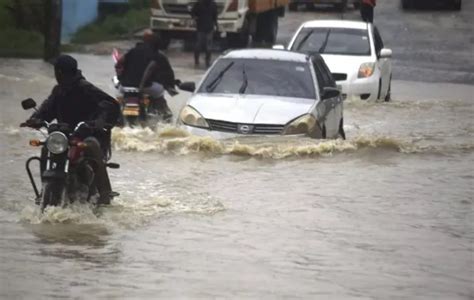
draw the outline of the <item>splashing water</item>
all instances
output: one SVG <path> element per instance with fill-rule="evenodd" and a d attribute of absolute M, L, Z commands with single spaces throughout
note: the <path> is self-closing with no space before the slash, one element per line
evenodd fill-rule
<path fill-rule="evenodd" d="M 114 130 L 112 137 L 115 148 L 122 151 L 155 152 L 166 154 L 186 155 L 192 153 L 209 153 L 217 155 L 226 155 L 247 156 L 259 158 L 282 159 L 296 157 L 312 157 L 344 152 L 352 152 L 362 149 L 376 149 L 391 150 L 406 153 L 411 153 L 421 151 L 414 142 L 406 141 L 393 137 L 360 135 L 350 140 L 311 140 L 307 138 L 299 138 L 286 137 L 283 141 L 280 136 L 272 140 L 262 138 L 261 140 L 253 141 L 242 139 L 218 140 L 208 137 L 201 137 L 189 135 L 186 131 L 175 127 L 167 127 L 155 132 L 149 129 L 133 129 L 127 128 Z"/>

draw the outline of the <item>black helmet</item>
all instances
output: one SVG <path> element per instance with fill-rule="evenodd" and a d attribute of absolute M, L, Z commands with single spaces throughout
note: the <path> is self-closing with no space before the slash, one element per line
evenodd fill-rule
<path fill-rule="evenodd" d="M 56 60 L 54 64 L 55 71 L 59 71 L 64 74 L 76 74 L 78 70 L 78 64 L 76 60 L 72 56 L 66 55 L 60 55 Z"/>

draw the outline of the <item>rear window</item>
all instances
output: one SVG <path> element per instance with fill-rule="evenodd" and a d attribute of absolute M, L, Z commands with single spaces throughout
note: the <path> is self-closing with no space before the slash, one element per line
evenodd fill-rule
<path fill-rule="evenodd" d="M 364 29 L 334 28 L 305 28 L 301 30 L 292 46 L 292 50 L 309 53 L 316 52 L 323 54 L 350 55 L 370 55 L 371 53 L 368 31 Z"/>

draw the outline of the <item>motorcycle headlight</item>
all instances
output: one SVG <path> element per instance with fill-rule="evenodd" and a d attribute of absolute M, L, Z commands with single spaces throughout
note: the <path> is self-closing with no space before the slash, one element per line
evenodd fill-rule
<path fill-rule="evenodd" d="M 180 116 L 180 121 L 186 125 L 187 125 L 195 127 L 205 128 L 209 128 L 209 126 L 207 122 L 199 112 L 198 112 L 193 108 L 189 106 L 187 106 L 181 111 Z"/>
<path fill-rule="evenodd" d="M 374 73 L 375 67 L 375 63 L 367 62 L 369 63 L 365 63 L 361 64 L 361 65 L 358 72 L 358 78 L 366 78 L 370 77 Z"/>
<path fill-rule="evenodd" d="M 56 154 L 60 154 L 64 152 L 68 149 L 68 139 L 65 134 L 64 134 L 60 132 L 54 132 L 49 135 L 49 136 L 46 143 L 47 148 L 51 153 Z"/>
<path fill-rule="evenodd" d="M 307 114 L 300 117 L 292 121 L 286 126 L 284 132 L 282 133 L 286 135 L 301 134 L 306 134 L 312 131 L 316 125 L 317 121 L 315 117 L 311 114 Z"/>

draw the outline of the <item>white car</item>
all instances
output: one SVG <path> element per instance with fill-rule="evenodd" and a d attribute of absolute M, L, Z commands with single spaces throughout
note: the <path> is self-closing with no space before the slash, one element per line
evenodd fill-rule
<path fill-rule="evenodd" d="M 316 138 L 345 138 L 343 126 L 343 107 L 342 98 L 328 69 L 320 55 L 310 55 L 283 50 L 261 49 L 248 49 L 244 50 L 235 50 L 221 56 L 208 71 L 197 88 L 193 82 L 181 83 L 180 89 L 195 92 L 180 113 L 178 123 L 195 135 L 219 138 L 230 138 L 239 135 L 306 135 Z"/>
<path fill-rule="evenodd" d="M 392 66 L 391 62 L 392 50 L 384 48 L 383 41 L 376 27 L 369 23 L 354 21 L 328 20 L 318 20 L 303 23 L 291 40 L 288 46 L 288 50 L 306 53 L 320 53 L 330 70 L 338 85 L 342 90 L 343 97 L 351 99 L 358 99 L 371 101 L 381 99 L 389 102 L 391 95 Z"/>

